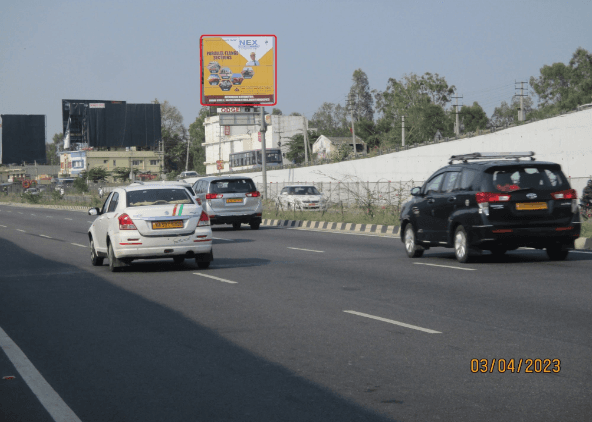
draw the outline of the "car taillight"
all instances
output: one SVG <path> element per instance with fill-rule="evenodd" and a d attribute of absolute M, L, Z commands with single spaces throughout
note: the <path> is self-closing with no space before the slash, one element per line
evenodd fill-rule
<path fill-rule="evenodd" d="M 206 213 L 203 210 L 198 223 L 198 226 L 209 226 L 210 224 L 210 219 Z"/>
<path fill-rule="evenodd" d="M 476 192 L 476 200 L 478 204 L 482 203 L 497 202 L 506 202 L 510 200 L 511 196 L 506 194 L 502 194 L 487 192 Z"/>
<path fill-rule="evenodd" d="M 218 199 L 223 197 L 223 194 L 208 193 L 210 194 L 206 194 L 206 199 L 210 200 L 213 199 Z"/>
<path fill-rule="evenodd" d="M 137 229 L 134 223 L 130 217 L 130 216 L 126 214 L 123 214 L 118 217 L 119 223 L 119 229 L 122 230 L 137 230 Z"/>
<path fill-rule="evenodd" d="M 246 197 L 260 197 L 260 195 L 261 195 L 259 191 L 255 191 L 255 192 L 246 193 Z"/>
<path fill-rule="evenodd" d="M 554 199 L 559 200 L 573 199 L 577 199 L 577 193 L 574 189 L 571 189 L 567 190 L 551 193 L 551 195 Z"/>

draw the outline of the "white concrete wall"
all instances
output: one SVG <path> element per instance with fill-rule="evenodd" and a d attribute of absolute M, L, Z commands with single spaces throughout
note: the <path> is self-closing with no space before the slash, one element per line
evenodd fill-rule
<path fill-rule="evenodd" d="M 332 164 L 291 169 L 267 171 L 267 181 L 275 183 L 297 182 L 350 181 L 423 181 L 436 170 L 446 165 L 451 155 L 464 154 L 474 152 L 509 152 L 534 151 L 537 161 L 549 161 L 559 163 L 565 175 L 572 178 L 572 187 L 578 190 L 579 195 L 592 172 L 592 109 L 589 109 L 527 124 L 484 135 L 424 146 L 376 157 Z M 245 173 L 257 182 L 261 182 L 261 173 Z"/>

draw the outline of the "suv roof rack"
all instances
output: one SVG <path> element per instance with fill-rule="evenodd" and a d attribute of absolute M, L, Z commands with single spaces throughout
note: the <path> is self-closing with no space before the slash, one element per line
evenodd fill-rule
<path fill-rule="evenodd" d="M 450 157 L 449 165 L 456 161 L 461 161 L 466 163 L 470 160 L 480 160 L 503 159 L 512 159 L 519 160 L 519 158 L 530 158 L 531 162 L 535 160 L 534 155 L 536 154 L 531 151 L 527 152 L 485 152 L 481 153 L 477 152 L 468 154 L 458 155 L 454 155 Z"/>

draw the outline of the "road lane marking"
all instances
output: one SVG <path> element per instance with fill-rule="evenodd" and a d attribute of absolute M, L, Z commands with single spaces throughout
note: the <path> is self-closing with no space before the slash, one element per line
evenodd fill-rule
<path fill-rule="evenodd" d="M 83 245 L 75 243 L 71 243 L 72 245 L 85 248 L 88 246 L 84 245 Z"/>
<path fill-rule="evenodd" d="M 46 218 L 54 218 L 51 216 L 46 216 Z"/>
<path fill-rule="evenodd" d="M 46 235 L 40 234 L 39 235 L 39 236 L 50 239 L 54 239 L 51 237 Z"/>
<path fill-rule="evenodd" d="M 35 214 L 31 214 L 33 216 L 37 216 Z"/>
<path fill-rule="evenodd" d="M 404 327 L 421 331 L 432 334 L 442 333 L 437 331 L 421 327 L 408 324 L 401 322 L 388 319 L 367 314 L 349 310 L 344 310 L 343 312 L 352 314 L 368 318 L 377 320 Z"/>
<path fill-rule="evenodd" d="M 1 227 L 7 228 L 7 226 L 1 225 L 0 226 Z"/>
<path fill-rule="evenodd" d="M 424 263 L 413 263 L 416 265 L 422 265 L 439 267 L 455 269 L 470 271 L 473 271 L 477 269 L 471 268 L 467 268 L 451 266 L 434 264 Z"/>
<path fill-rule="evenodd" d="M 0 328 L 0 346 L 23 379 L 51 416 L 57 422 L 64 422 L 68 421 L 75 422 L 81 422 L 77 416 L 66 404 L 52 387 L 43 377 L 14 341 L 10 338 L 2 328 Z"/>
<path fill-rule="evenodd" d="M 298 250 L 305 251 L 315 252 L 320 253 L 324 253 L 324 251 L 313 250 L 305 249 L 300 248 L 288 247 L 288 249 Z"/>
<path fill-rule="evenodd" d="M 239 284 L 236 282 L 232 281 L 221 278 L 214 276 L 209 275 L 201 273 L 194 273 L 194 275 L 197 275 L 213 279 L 223 282 L 233 284 Z"/>
<path fill-rule="evenodd" d="M 73 220 L 70 218 L 64 218 L 67 220 Z"/>
<path fill-rule="evenodd" d="M 22 212 L 18 212 L 20 214 L 24 214 Z"/>
<path fill-rule="evenodd" d="M 27 233 L 26 232 L 25 230 L 17 229 L 16 230 L 18 231 Z"/>

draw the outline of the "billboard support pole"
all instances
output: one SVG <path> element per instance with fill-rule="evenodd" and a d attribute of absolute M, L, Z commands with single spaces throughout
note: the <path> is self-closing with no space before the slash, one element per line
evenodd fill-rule
<path fill-rule="evenodd" d="M 266 127 L 264 107 L 261 105 L 261 118 L 260 133 L 262 145 L 261 144 L 262 156 L 262 180 L 264 187 L 264 199 L 267 199 L 267 185 L 266 162 L 266 141 L 265 137 Z"/>

